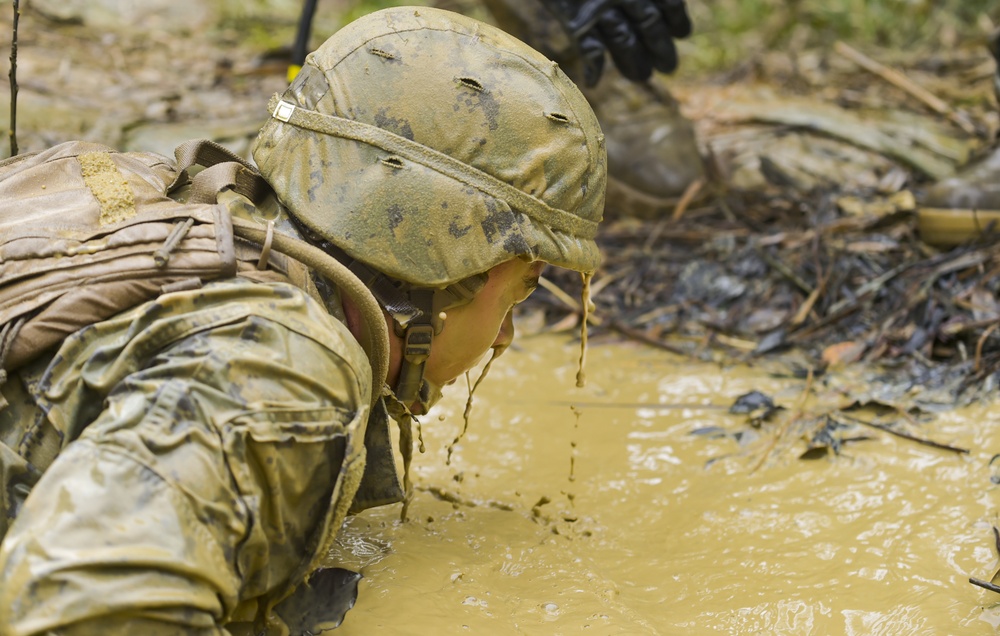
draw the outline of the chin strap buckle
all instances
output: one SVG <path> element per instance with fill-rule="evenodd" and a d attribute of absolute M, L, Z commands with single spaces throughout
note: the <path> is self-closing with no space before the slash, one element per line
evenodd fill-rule
<path fill-rule="evenodd" d="M 421 365 L 426 362 L 430 354 L 431 345 L 434 333 L 433 326 L 428 324 L 411 324 L 406 328 L 404 344 L 404 358 L 412 364 Z"/>
<path fill-rule="evenodd" d="M 424 365 L 429 357 L 434 333 L 433 326 L 425 323 L 411 324 L 407 326 L 404 338 L 403 361 L 400 371 L 400 376 L 396 390 L 397 398 L 408 405 L 418 398 L 423 378 Z"/>

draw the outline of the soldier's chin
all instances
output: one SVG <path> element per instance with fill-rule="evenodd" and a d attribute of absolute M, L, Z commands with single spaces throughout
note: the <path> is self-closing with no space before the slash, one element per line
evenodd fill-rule
<path fill-rule="evenodd" d="M 415 415 L 424 415 L 442 398 L 442 388 L 435 383 L 430 381 L 425 377 L 423 381 L 420 398 L 409 405 L 410 412 Z M 454 380 L 448 383 L 453 384 Z"/>

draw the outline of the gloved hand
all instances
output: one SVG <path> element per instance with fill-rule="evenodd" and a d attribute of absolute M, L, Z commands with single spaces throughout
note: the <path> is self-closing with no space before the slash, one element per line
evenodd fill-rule
<path fill-rule="evenodd" d="M 595 85 L 602 74 L 606 50 L 624 76 L 633 81 L 646 81 L 654 69 L 667 73 L 675 71 L 678 61 L 674 40 L 686 37 L 691 33 L 691 23 L 684 0 L 542 0 L 543 4 L 558 18 L 577 45 L 583 63 L 584 81 L 589 86 Z"/>

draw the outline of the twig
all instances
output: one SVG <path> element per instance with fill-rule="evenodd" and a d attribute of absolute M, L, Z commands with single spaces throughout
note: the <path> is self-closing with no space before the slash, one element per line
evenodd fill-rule
<path fill-rule="evenodd" d="M 685 189 L 680 199 L 674 209 L 671 216 L 671 221 L 676 222 L 680 220 L 698 193 L 704 185 L 704 181 L 700 179 L 696 179 L 689 184 Z"/>
<path fill-rule="evenodd" d="M 554 283 L 544 277 L 539 277 L 539 285 L 547 290 L 569 309 L 573 312 L 582 317 L 583 313 L 578 302 Z M 589 323 L 598 326 L 604 326 L 604 320 L 594 312 L 590 311 L 587 317 Z"/>
<path fill-rule="evenodd" d="M 653 228 L 644 244 L 643 249 L 644 252 L 649 252 L 668 224 L 678 222 L 682 217 L 704 184 L 704 180 L 696 179 L 687 186 L 675 207 L 671 216 L 663 219 Z"/>
<path fill-rule="evenodd" d="M 550 292 L 559 300 L 569 308 L 577 312 L 580 312 L 580 306 L 578 302 L 554 283 L 543 276 L 539 278 L 538 284 Z"/>
<path fill-rule="evenodd" d="M 853 422 L 865 425 L 920 444 L 940 449 L 954 452 L 962 454 L 969 454 L 970 450 L 963 448 L 950 445 L 919 437 L 905 432 L 896 430 L 890 427 L 850 416 L 842 413 L 840 416 Z"/>
<path fill-rule="evenodd" d="M 797 312 L 790 323 L 791 327 L 797 327 L 804 323 L 812 311 L 815 304 L 825 290 L 830 277 L 833 273 L 832 269 L 826 275 L 818 276 L 819 284 L 808 296 Z M 821 268 L 817 266 L 817 272 L 820 272 Z"/>
<path fill-rule="evenodd" d="M 807 374 L 806 383 L 800 396 L 799 403 L 794 415 L 787 420 L 781 430 L 773 437 L 769 446 L 762 454 L 756 465 L 750 470 L 750 474 L 756 472 L 765 462 L 777 445 L 778 441 L 785 435 L 793 423 L 801 419 L 804 412 L 804 407 L 812 388 L 814 378 L 813 369 L 810 367 Z"/>
<path fill-rule="evenodd" d="M 857 304 L 870 293 L 878 291 L 886 284 L 901 273 L 912 266 L 912 263 L 902 263 L 872 280 L 865 283 L 856 289 L 853 294 L 853 298 L 847 299 L 843 299 L 834 304 L 828 311 L 828 315 L 836 315 L 840 310 Z"/>
<path fill-rule="evenodd" d="M 629 338 L 679 355 L 690 356 L 691 353 L 680 348 L 669 344 L 658 339 L 647 335 L 640 331 L 632 329 L 623 325 L 617 321 L 611 320 L 607 326 L 611 329 Z"/>
<path fill-rule="evenodd" d="M 1000 587 L 992 583 L 985 581 L 973 577 L 969 577 L 969 582 L 984 589 L 994 592 L 1000 593 Z"/>
<path fill-rule="evenodd" d="M 983 349 L 986 341 L 999 326 L 1000 328 L 1000 322 L 995 322 L 985 330 L 977 341 L 973 368 L 974 372 L 979 372 L 981 367 L 982 355 Z"/>
<path fill-rule="evenodd" d="M 17 47 L 17 40 L 19 17 L 20 13 L 19 8 L 19 0 L 13 0 L 13 11 L 12 34 L 9 75 L 11 99 L 10 106 L 10 125 L 9 129 L 10 149 L 10 156 L 14 156 L 18 154 L 18 146 L 16 136 L 16 124 L 18 87 L 16 79 Z"/>
<path fill-rule="evenodd" d="M 789 342 L 799 342 L 823 328 L 839 320 L 850 313 L 859 309 L 870 293 L 879 289 L 902 272 L 915 264 L 911 263 L 903 263 L 875 279 L 859 287 L 852 298 L 846 298 L 836 303 L 828 309 L 827 314 L 814 324 L 795 332 L 789 338 Z"/>
<path fill-rule="evenodd" d="M 764 249 L 759 249 L 758 252 L 761 257 L 769 266 L 777 271 L 788 279 L 800 289 L 807 297 L 813 294 L 814 289 L 786 265 L 780 261 L 774 258 Z"/>
<path fill-rule="evenodd" d="M 837 41 L 834 45 L 834 50 L 841 55 L 919 100 L 936 112 L 946 117 L 970 135 L 978 135 L 976 127 L 969 119 L 967 115 L 954 109 L 942 100 L 919 85 L 897 70 L 887 67 L 865 55 L 841 41 Z"/>

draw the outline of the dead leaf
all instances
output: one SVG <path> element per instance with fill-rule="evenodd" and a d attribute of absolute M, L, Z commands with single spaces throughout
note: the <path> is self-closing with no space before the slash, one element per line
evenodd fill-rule
<path fill-rule="evenodd" d="M 850 341 L 845 341 L 828 346 L 823 352 L 821 358 L 828 366 L 841 366 L 853 363 L 859 361 L 868 346 L 864 342 Z"/>

